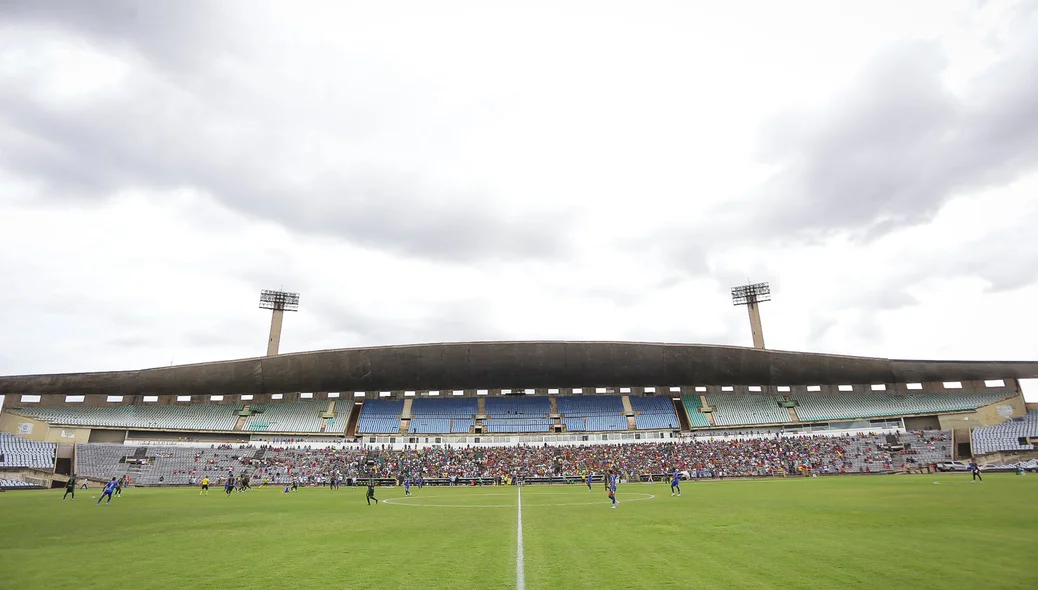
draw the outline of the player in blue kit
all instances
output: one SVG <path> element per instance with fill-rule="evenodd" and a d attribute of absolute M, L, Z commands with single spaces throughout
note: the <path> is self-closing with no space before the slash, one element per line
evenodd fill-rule
<path fill-rule="evenodd" d="M 593 472 L 589 470 L 587 474 L 586 482 L 587 488 L 588 486 L 589 491 L 592 491 L 592 484 Z"/>
<path fill-rule="evenodd" d="M 107 496 L 106 505 L 110 504 L 113 494 L 118 484 L 114 476 L 106 485 L 101 495 L 98 500 L 97 505 L 100 505 L 102 500 Z"/>
<path fill-rule="evenodd" d="M 676 495 L 676 496 L 681 497 L 680 482 L 680 476 L 679 471 L 675 470 L 672 477 L 671 485 L 672 497 Z"/>
<path fill-rule="evenodd" d="M 405 480 L 404 484 L 405 488 L 405 496 L 410 496 L 411 494 L 410 488 L 411 486 L 411 480 L 409 476 Z"/>

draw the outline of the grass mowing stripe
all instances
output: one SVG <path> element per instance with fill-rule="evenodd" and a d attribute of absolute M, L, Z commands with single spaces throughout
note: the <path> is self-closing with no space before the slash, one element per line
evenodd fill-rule
<path fill-rule="evenodd" d="M 517 520 L 517 546 L 516 569 L 516 584 L 517 590 L 525 590 L 525 575 L 524 552 L 523 541 L 522 516 L 521 485 L 517 487 L 517 509 L 518 513 Z"/>

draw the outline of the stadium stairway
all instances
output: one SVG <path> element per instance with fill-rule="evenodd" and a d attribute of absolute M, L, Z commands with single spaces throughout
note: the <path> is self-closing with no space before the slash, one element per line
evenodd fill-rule
<path fill-rule="evenodd" d="M 626 416 L 627 428 L 632 431 L 637 430 L 637 424 L 635 416 L 631 415 Z"/>
<path fill-rule="evenodd" d="M 559 414 L 558 407 L 557 399 L 553 397 L 549 399 L 550 413 L 555 414 Z"/>
<path fill-rule="evenodd" d="M 788 410 L 789 415 L 792 422 L 800 422 L 799 418 L 796 412 L 794 407 L 789 407 Z"/>
<path fill-rule="evenodd" d="M 479 397 L 477 403 L 477 413 L 480 415 L 486 415 L 485 404 L 485 398 Z M 554 403 L 554 400 L 551 401 Z"/>
<path fill-rule="evenodd" d="M 713 412 L 706 412 L 705 415 L 711 427 L 712 426 L 717 426 L 714 419 Z M 701 407 L 710 407 L 706 400 L 706 396 L 701 394 L 700 398 L 701 402 Z"/>
<path fill-rule="evenodd" d="M 413 417 L 412 411 L 413 401 L 415 401 L 411 398 L 405 398 L 403 408 L 401 415 L 401 419 L 409 419 Z"/>
<path fill-rule="evenodd" d="M 628 395 L 621 396 L 621 401 L 623 405 L 623 409 L 626 414 L 633 414 L 634 411 L 632 406 Z"/>

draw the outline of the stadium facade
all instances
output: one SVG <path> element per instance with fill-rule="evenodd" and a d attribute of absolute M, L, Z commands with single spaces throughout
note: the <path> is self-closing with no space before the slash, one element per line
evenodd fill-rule
<path fill-rule="evenodd" d="M 289 439 L 313 443 L 397 445 L 558 443 L 563 444 L 667 440 L 762 431 L 791 434 L 880 430 L 940 430 L 951 434 L 951 456 L 973 456 L 977 447 L 990 454 L 1031 452 L 1037 439 L 1038 409 L 1025 404 L 1018 380 L 1038 377 L 1038 362 L 896 360 L 720 346 L 623 342 L 475 342 L 329 350 L 130 371 L 0 377 L 0 392 L 9 399 L 0 420 L 0 430 L 37 443 L 54 445 L 55 460 L 67 459 L 64 471 L 72 470 L 76 445 L 197 442 L 243 444 Z"/>

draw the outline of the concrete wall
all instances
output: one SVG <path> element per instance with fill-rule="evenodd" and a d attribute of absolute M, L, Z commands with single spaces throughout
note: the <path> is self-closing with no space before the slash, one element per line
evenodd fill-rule
<path fill-rule="evenodd" d="M 47 442 L 81 444 L 89 442 L 91 428 L 52 426 L 45 422 L 4 411 L 0 415 L 0 431 L 11 433 L 26 439 L 43 442 Z M 22 426 L 27 425 L 28 433 Z"/>

